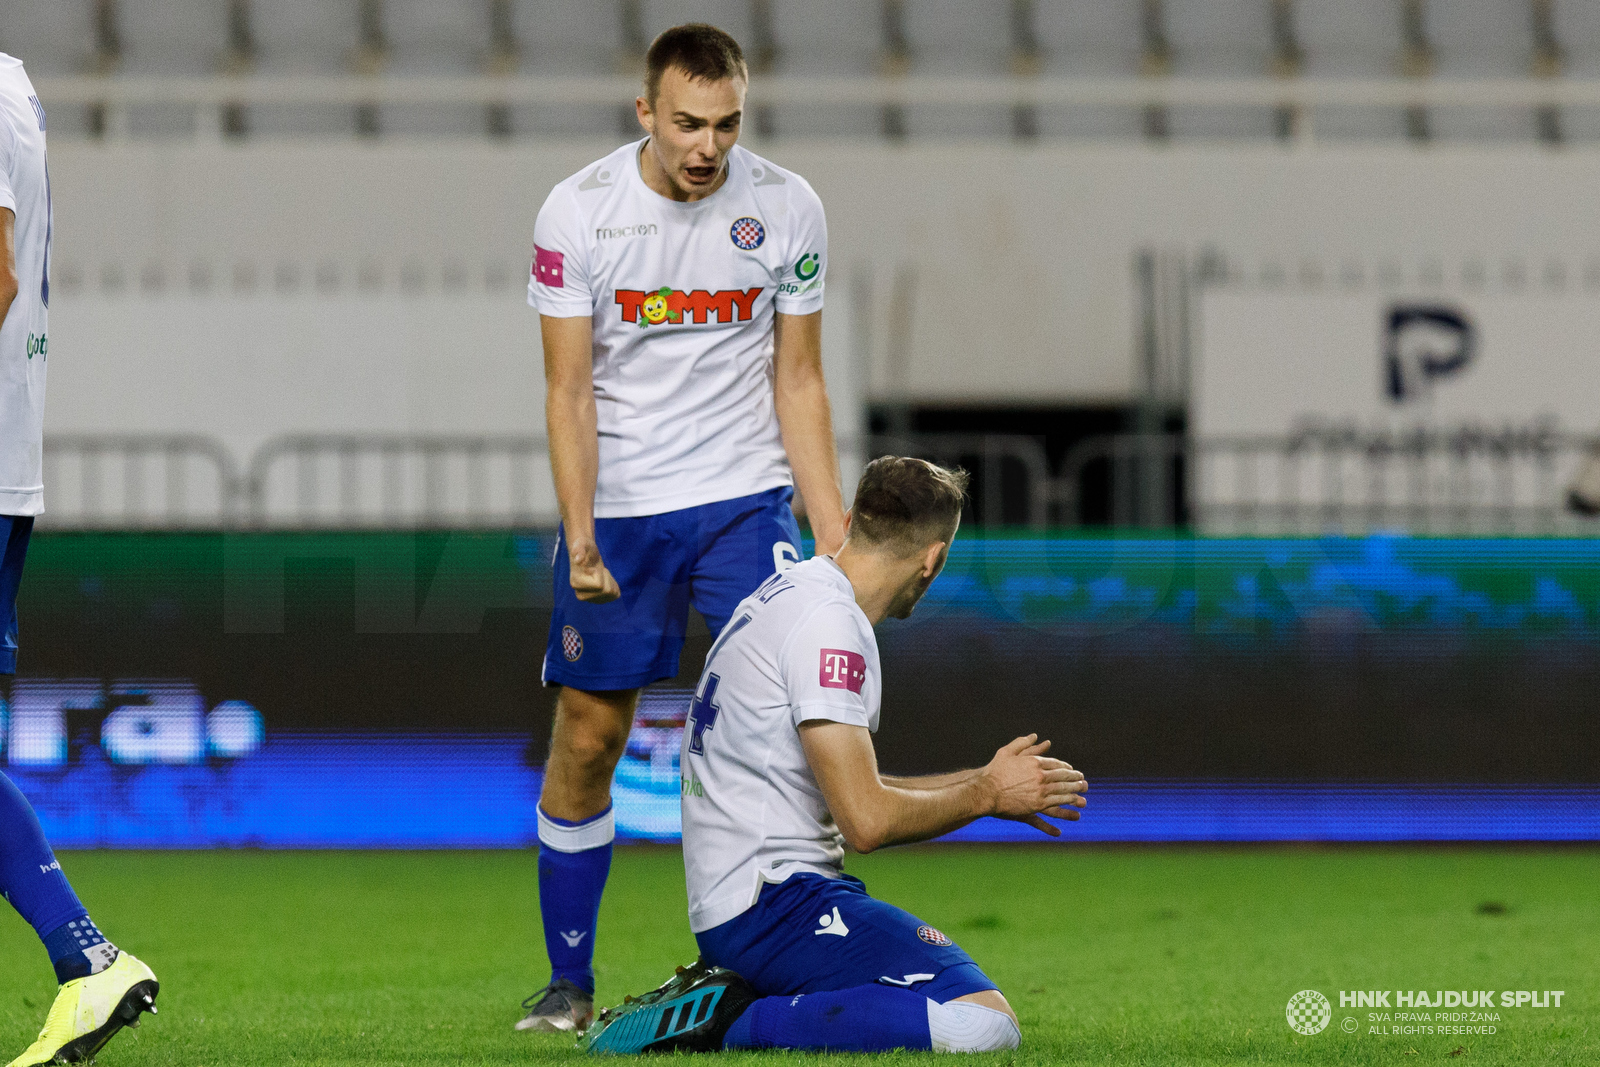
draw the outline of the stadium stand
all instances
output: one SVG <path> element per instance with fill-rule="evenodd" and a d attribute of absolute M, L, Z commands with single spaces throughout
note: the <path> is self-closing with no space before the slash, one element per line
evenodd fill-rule
<path fill-rule="evenodd" d="M 1146 362 L 1186 381 L 1195 294 L 1221 287 L 1305 295 L 1447 289 L 1542 298 L 1600 293 L 1600 253 L 1568 219 L 1587 209 L 1586 151 L 1600 139 L 1600 8 L 1573 0 L 695 0 L 58 0 L 13 6 L 0 21 L 0 48 L 25 58 L 48 108 L 59 204 L 70 204 L 53 267 L 63 341 L 102 362 L 61 360 L 55 383 L 51 524 L 124 522 L 140 508 L 140 474 L 98 519 L 99 470 L 179 470 L 207 508 L 240 521 L 328 521 L 349 472 L 382 462 L 432 477 L 447 469 L 466 509 L 474 476 L 508 509 L 538 461 L 536 373 L 521 356 L 532 325 L 520 299 L 533 212 L 549 185 L 637 129 L 630 100 L 648 42 L 669 24 L 706 18 L 737 34 L 757 71 L 745 143 L 804 172 L 828 198 L 832 237 L 830 380 L 848 381 L 851 432 L 939 436 L 923 450 L 978 469 L 982 515 L 1013 521 L 1167 523 L 1179 500 L 1130 487 L 1181 450 L 1186 389 L 1156 390 Z M 341 379 L 309 409 L 286 387 L 231 410 L 177 410 L 166 395 L 130 403 L 146 359 L 210 371 L 214 344 L 238 356 L 280 343 L 320 374 L 322 352 L 337 352 Z M 418 416 L 369 394 L 404 351 L 423 377 L 441 350 L 480 359 L 476 373 L 519 382 L 496 406 Z M 351 523 L 435 518 L 422 494 L 394 505 L 358 499 Z M 1590 448 L 1585 420 L 1516 459 L 1532 464 Z M 1072 416 L 1013 421 L 1002 406 L 1021 400 Z M 1157 440 L 1099 440 L 1074 460 L 1078 438 L 1136 429 Z M 908 158 L 925 168 L 908 198 L 898 170 Z M 973 199 L 985 174 L 1005 174 L 1005 186 Z M 152 482 L 148 523 L 199 521 L 161 516 Z"/>
<path fill-rule="evenodd" d="M 1359 85 L 1587 79 L 1600 75 L 1600 10 L 1576 0 L 886 0 L 603 0 L 579 6 L 546 0 L 62 0 L 46 5 L 17 5 L 0 27 L 0 46 L 21 54 L 38 77 L 89 76 L 129 84 L 155 78 L 165 85 L 124 110 L 90 102 L 54 118 L 53 136 L 172 137 L 219 128 L 232 135 L 441 137 L 607 135 L 632 130 L 631 116 L 598 88 L 592 100 L 546 102 L 527 92 L 513 102 L 463 99 L 350 103 L 348 99 L 221 105 L 217 117 L 201 115 L 170 82 L 250 75 L 263 79 L 371 77 L 375 82 L 435 83 L 464 79 L 592 78 L 637 72 L 644 47 L 661 28 L 690 18 L 716 21 L 746 41 L 757 70 L 787 79 L 781 98 L 760 103 L 753 116 L 757 136 L 965 138 L 1007 136 L 1269 140 L 1314 131 L 1323 138 L 1562 142 L 1600 137 L 1596 108 L 1510 102 L 1426 106 L 1338 101 L 1316 104 L 1310 124 L 1303 108 L 1252 98 L 1154 104 L 1103 100 L 1094 85 L 1200 80 L 1234 85 L 1330 79 Z M 886 102 L 882 85 L 905 76 L 960 81 L 1038 80 L 1057 88 L 1048 101 L 1007 105 L 994 99 Z M 819 94 L 814 87 L 842 81 L 857 88 Z"/>

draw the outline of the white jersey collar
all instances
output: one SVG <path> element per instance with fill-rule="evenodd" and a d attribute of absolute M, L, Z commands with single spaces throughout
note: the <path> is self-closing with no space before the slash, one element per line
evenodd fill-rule
<path fill-rule="evenodd" d="M 664 196 L 650 187 L 643 177 L 641 159 L 645 147 L 650 138 L 647 136 L 629 146 L 629 158 L 632 164 L 626 169 L 631 180 L 637 182 L 640 188 L 651 197 L 672 209 L 684 212 L 696 212 L 710 205 L 720 204 L 727 197 L 723 196 L 735 180 L 735 159 L 741 148 L 737 144 L 730 150 L 726 163 L 727 175 L 721 186 L 709 196 L 696 201 L 680 201 Z"/>

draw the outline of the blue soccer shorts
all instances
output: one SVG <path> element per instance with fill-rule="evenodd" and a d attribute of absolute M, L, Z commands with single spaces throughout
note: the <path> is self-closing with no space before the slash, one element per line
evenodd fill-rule
<path fill-rule="evenodd" d="M 714 637 L 725 626 L 737 605 L 777 569 L 799 562 L 801 538 L 790 504 L 794 490 L 786 486 L 747 496 L 650 516 L 596 520 L 596 540 L 603 560 L 620 587 L 620 598 L 602 605 L 579 601 L 571 588 L 565 535 L 559 532 L 554 560 L 554 605 L 543 671 L 543 682 L 589 691 L 632 689 L 677 675 L 691 604 L 703 615 Z"/>
<path fill-rule="evenodd" d="M 743 976 L 764 996 L 805 994 L 881 984 L 911 989 L 940 1004 L 982 990 L 998 989 L 966 952 L 943 933 L 900 908 L 871 897 L 860 880 L 847 876 L 832 879 L 806 872 L 763 887 L 755 905 L 732 920 L 695 936 L 705 962 L 728 968 Z"/>
<path fill-rule="evenodd" d="M 14 674 L 16 670 L 19 633 L 16 600 L 34 521 L 32 516 L 0 516 L 0 674 Z"/>

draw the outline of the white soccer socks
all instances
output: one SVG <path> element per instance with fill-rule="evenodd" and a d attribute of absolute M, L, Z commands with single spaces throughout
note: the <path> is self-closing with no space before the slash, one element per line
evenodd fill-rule
<path fill-rule="evenodd" d="M 1011 1017 L 1003 1012 L 967 1001 L 952 1001 L 942 1004 L 928 1000 L 928 1020 L 932 1049 L 937 1052 L 984 1052 L 1016 1049 L 1020 1043 L 1020 1030 Z"/>

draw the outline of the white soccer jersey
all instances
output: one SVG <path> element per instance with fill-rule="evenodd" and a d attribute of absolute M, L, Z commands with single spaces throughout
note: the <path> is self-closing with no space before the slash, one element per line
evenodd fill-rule
<path fill-rule="evenodd" d="M 528 300 L 544 316 L 591 317 L 599 447 L 596 518 L 650 515 L 747 495 L 793 483 L 775 415 L 772 362 L 774 313 L 809 314 L 822 308 L 827 229 L 820 201 L 805 180 L 735 145 L 729 156 L 727 180 L 714 194 L 693 203 L 675 202 L 646 187 L 638 166 L 642 140 L 619 149 L 556 186 L 538 214 Z"/>
<path fill-rule="evenodd" d="M 841 872 L 845 845 L 804 754 L 799 733 L 801 722 L 828 720 L 878 729 L 881 687 L 878 652 L 872 627 L 856 602 L 849 579 L 830 557 L 821 556 L 775 574 L 741 603 L 709 654 L 686 727 L 681 751 L 683 835 L 691 930 L 698 933 L 732 919 L 753 905 L 763 884 L 779 882 L 804 870 L 835 878 Z"/>
<path fill-rule="evenodd" d="M 49 253 L 52 234 L 50 189 L 46 159 L 45 112 L 20 61 L 0 52 L 0 205 L 15 213 L 15 255 L 19 290 L 0 327 L 0 515 L 37 515 L 43 512 L 42 455 L 47 352 L 47 308 L 49 296 Z"/>

